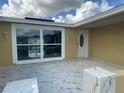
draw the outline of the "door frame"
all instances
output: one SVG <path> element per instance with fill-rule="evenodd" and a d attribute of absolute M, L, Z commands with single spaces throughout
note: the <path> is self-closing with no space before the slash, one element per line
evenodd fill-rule
<path fill-rule="evenodd" d="M 65 29 L 61 27 L 57 27 L 47 26 L 38 26 L 34 25 L 20 24 L 16 24 L 14 22 L 11 26 L 11 30 L 12 44 L 12 53 L 13 63 L 19 65 L 17 64 L 22 64 L 35 63 L 48 61 L 63 60 L 65 57 Z M 42 58 L 38 59 L 25 60 L 19 61 L 17 58 L 17 50 L 16 35 L 16 28 L 22 28 L 20 27 L 24 28 L 37 29 L 41 30 L 40 31 L 40 39 L 41 43 L 40 41 L 41 46 L 40 47 L 41 53 L 41 57 Z M 42 37 L 43 32 L 41 32 L 45 29 L 46 30 L 57 30 L 61 31 L 62 35 L 61 51 L 61 57 L 46 58 L 43 58 L 43 48 L 42 46 L 43 42 Z"/>
<path fill-rule="evenodd" d="M 89 31 L 86 29 L 82 29 L 84 30 L 79 30 L 77 34 L 77 57 L 79 57 L 78 50 L 79 41 L 79 37 L 78 36 L 80 32 L 85 32 L 87 34 L 86 39 L 86 57 L 85 55 L 86 59 L 89 55 Z"/>

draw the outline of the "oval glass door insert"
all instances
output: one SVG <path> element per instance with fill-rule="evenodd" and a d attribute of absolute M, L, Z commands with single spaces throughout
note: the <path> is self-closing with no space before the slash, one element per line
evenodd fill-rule
<path fill-rule="evenodd" d="M 84 38 L 82 34 L 80 36 L 80 47 L 83 47 L 84 42 Z"/>

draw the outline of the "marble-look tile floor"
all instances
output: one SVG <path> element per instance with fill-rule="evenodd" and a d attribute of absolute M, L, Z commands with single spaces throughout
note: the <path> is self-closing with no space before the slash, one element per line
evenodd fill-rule
<path fill-rule="evenodd" d="M 38 79 L 38 83 L 39 91 L 41 93 L 82 93 L 83 89 L 83 71 L 85 68 L 89 68 L 98 66 L 111 71 L 113 72 L 123 68 L 115 65 L 111 65 L 105 62 L 102 62 L 85 59 L 69 59 L 71 60 L 56 61 L 50 62 L 38 63 L 34 64 L 22 65 L 17 66 L 9 67 L 0 68 L 0 93 L 1 93 L 3 89 L 8 81 L 12 81 L 25 79 L 34 78 L 36 77 Z"/>

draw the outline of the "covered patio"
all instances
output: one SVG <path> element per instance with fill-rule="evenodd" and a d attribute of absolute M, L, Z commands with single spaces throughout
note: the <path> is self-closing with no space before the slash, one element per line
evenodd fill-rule
<path fill-rule="evenodd" d="M 111 64 L 107 62 L 96 60 L 91 60 L 84 58 L 78 58 L 76 59 L 69 59 L 61 61 L 57 61 L 47 62 L 33 64 L 23 65 L 15 66 L 5 67 L 1 67 L 0 70 L 0 92 L 2 92 L 2 91 L 5 86 L 7 82 L 12 81 L 20 80 L 24 79 L 35 78 L 35 76 L 38 80 L 39 93 L 82 93 L 83 89 L 83 70 L 86 68 L 96 67 L 98 66 L 110 71 L 114 72 L 120 69 L 124 69 L 124 67 L 123 67 L 116 65 Z"/>

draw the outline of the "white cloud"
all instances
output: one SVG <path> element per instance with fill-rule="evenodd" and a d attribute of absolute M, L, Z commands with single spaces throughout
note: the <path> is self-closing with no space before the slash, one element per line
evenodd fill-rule
<path fill-rule="evenodd" d="M 100 5 L 101 12 L 103 12 L 107 10 L 112 8 L 112 6 L 109 6 L 109 5 L 106 0 L 102 0 L 101 7 Z"/>
<path fill-rule="evenodd" d="M 73 23 L 84 19 L 94 15 L 101 12 L 105 11 L 113 7 L 111 5 L 110 7 L 106 0 L 102 0 L 102 2 L 99 6 L 96 2 L 90 1 L 89 0 L 81 4 L 80 0 L 8 0 L 8 4 L 4 4 L 0 9 L 0 16 L 18 17 L 22 17 L 22 18 L 27 16 L 32 17 L 37 17 L 46 18 L 48 16 L 54 16 L 64 10 L 64 11 L 69 12 L 67 11 L 73 8 L 77 9 L 76 10 L 76 14 L 74 17 L 73 15 L 68 13 L 65 17 L 61 16 L 51 18 L 57 22 L 68 23 Z"/>
<path fill-rule="evenodd" d="M 60 22 L 64 23 L 65 21 L 64 22 L 64 17 L 60 16 L 56 17 L 58 18 L 54 17 L 51 19 L 57 21 L 55 22 Z"/>
<path fill-rule="evenodd" d="M 17 17 L 23 17 L 27 16 L 36 17 L 45 17 L 49 16 L 54 15 L 63 10 L 66 10 L 78 7 L 80 6 L 80 4 L 79 0 L 8 0 L 8 4 L 5 4 L 1 7 L 0 11 L 0 15 L 2 16 Z"/>
<path fill-rule="evenodd" d="M 96 2 L 88 1 L 87 1 L 83 3 L 82 4 L 80 8 L 76 8 L 76 14 L 74 17 L 72 14 L 68 14 L 64 17 L 61 16 L 57 17 L 53 17 L 53 20 L 55 20 L 55 22 L 72 23 L 74 23 L 82 20 L 87 18 L 96 14 L 107 10 L 112 8 L 112 6 L 109 6 L 109 5 L 106 0 L 102 0 L 102 2 L 99 6 Z"/>

